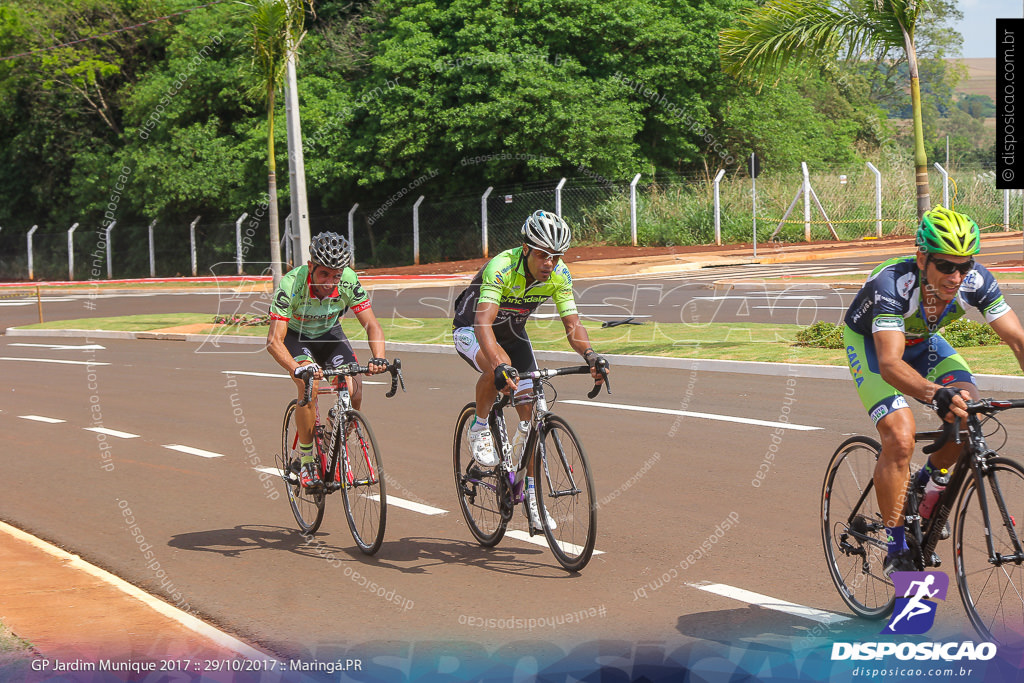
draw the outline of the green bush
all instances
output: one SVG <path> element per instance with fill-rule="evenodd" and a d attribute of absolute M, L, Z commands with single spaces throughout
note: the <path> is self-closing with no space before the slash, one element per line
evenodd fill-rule
<path fill-rule="evenodd" d="M 977 346 L 988 346 L 1000 344 L 1000 339 L 989 325 L 969 320 L 965 318 L 961 318 L 946 326 L 942 331 L 942 336 L 955 348 Z"/>
<path fill-rule="evenodd" d="M 837 349 L 846 348 L 843 341 L 844 329 L 844 324 L 837 325 L 823 321 L 819 321 L 797 332 L 796 337 L 796 345 L 801 346 L 807 346 L 821 348 Z"/>

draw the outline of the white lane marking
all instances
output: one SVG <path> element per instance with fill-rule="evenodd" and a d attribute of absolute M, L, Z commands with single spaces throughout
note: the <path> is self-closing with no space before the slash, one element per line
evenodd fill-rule
<path fill-rule="evenodd" d="M 29 343 L 12 343 L 8 346 L 14 346 L 33 347 L 46 348 L 56 350 L 105 350 L 105 347 L 97 344 L 77 345 L 53 344 Z"/>
<path fill-rule="evenodd" d="M 109 365 L 109 363 L 101 362 L 93 362 L 66 360 L 34 358 L 13 357 L 0 357 L 0 360 L 35 362 L 55 363 L 62 364 L 72 364 L 83 365 L 104 366 Z"/>
<path fill-rule="evenodd" d="M 82 428 L 88 431 L 92 431 L 98 433 L 125 439 L 140 438 L 140 435 L 125 432 L 101 427 L 92 427 L 88 428 Z"/>
<path fill-rule="evenodd" d="M 392 496 L 387 496 L 387 502 L 388 508 L 392 505 L 427 515 L 439 515 L 448 514 L 449 511 L 419 503 Z M 367 497 L 379 501 L 379 496 L 375 494 Z"/>
<path fill-rule="evenodd" d="M 851 618 L 830 612 L 800 605 L 727 585 L 709 582 L 687 583 L 691 587 L 718 595 L 761 607 L 797 616 L 828 625 L 850 621 Z"/>
<path fill-rule="evenodd" d="M 0 307 L 5 306 L 13 307 L 18 306 L 26 306 L 36 302 L 30 301 L 0 301 Z"/>
<path fill-rule="evenodd" d="M 690 417 L 762 426 L 806 431 L 821 430 L 821 427 L 809 426 L 790 423 L 774 422 L 754 419 L 696 412 L 628 405 L 579 400 L 565 399 L 561 403 L 609 408 L 631 411 L 655 413 Z"/>
<path fill-rule="evenodd" d="M 0 522 L 0 532 L 7 534 L 66 563 L 66 566 L 82 571 L 108 584 L 143 603 L 157 612 L 175 621 L 184 627 L 210 640 L 217 645 L 249 659 L 263 661 L 278 661 L 271 655 L 256 649 L 166 602 L 151 595 L 122 579 L 85 561 L 80 557 L 67 552 L 3 522 Z"/>
<path fill-rule="evenodd" d="M 288 375 L 284 374 L 266 373 L 259 372 L 239 371 L 227 370 L 229 371 L 222 371 L 223 374 L 252 376 L 278 378 L 288 378 Z M 388 383 L 382 382 L 367 380 L 363 379 L 363 384 L 374 385 L 384 385 Z"/>
<path fill-rule="evenodd" d="M 254 467 L 253 469 L 259 472 L 281 477 L 284 476 L 284 472 L 278 468 L 270 467 Z"/>
<path fill-rule="evenodd" d="M 635 314 L 613 313 L 604 314 L 594 313 L 586 313 L 581 315 L 582 317 L 593 318 L 622 318 L 626 317 L 641 318 L 649 318 L 653 316 L 649 315 Z M 552 318 L 561 317 L 556 313 L 549 314 L 541 313 L 535 313 L 530 317 L 535 318 Z"/>
<path fill-rule="evenodd" d="M 209 458 L 224 457 L 224 455 L 217 453 L 182 445 L 173 444 L 169 445 L 164 445 L 163 447 L 188 454 L 195 455 L 202 457 Z"/>
<path fill-rule="evenodd" d="M 266 373 L 260 372 L 239 371 L 229 370 L 227 371 L 222 371 L 223 374 L 253 376 L 279 378 L 286 378 L 289 376 L 285 374 Z"/>
<path fill-rule="evenodd" d="M 753 306 L 752 309 L 762 309 L 785 310 L 790 309 L 799 310 L 806 307 L 800 306 Z M 815 305 L 813 310 L 848 310 L 849 306 L 825 306 Z"/>
<path fill-rule="evenodd" d="M 531 537 L 528 532 L 519 530 L 510 530 L 506 532 L 506 536 L 511 537 L 529 543 L 542 546 L 548 549 L 549 545 L 543 533 L 535 535 Z M 583 548 L 577 545 L 565 542 L 559 542 L 559 546 L 563 548 L 566 552 L 577 554 L 581 552 Z M 603 554 L 605 552 L 596 549 L 592 551 L 594 555 Z"/>
<path fill-rule="evenodd" d="M 20 418 L 35 421 L 47 423 L 61 423 L 65 422 L 65 420 L 47 417 L 43 416 L 31 415 L 21 415 Z"/>

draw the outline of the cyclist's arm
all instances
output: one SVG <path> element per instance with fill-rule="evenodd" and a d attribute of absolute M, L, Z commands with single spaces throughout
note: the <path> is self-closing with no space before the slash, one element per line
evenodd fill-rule
<path fill-rule="evenodd" d="M 499 310 L 499 304 L 487 302 L 480 302 L 477 306 L 474 322 L 474 328 L 479 345 L 488 366 L 480 368 L 485 372 L 493 372 L 496 367 L 502 363 L 512 364 L 507 352 L 497 343 L 492 327 Z"/>
<path fill-rule="evenodd" d="M 588 334 L 585 327 L 581 324 L 578 314 L 570 314 L 561 318 L 569 344 L 574 350 L 586 359 L 587 352 L 592 350 Z M 595 366 L 591 370 L 591 375 L 595 380 L 603 382 L 603 379 Z M 607 368 L 606 372 L 611 370 Z"/>
<path fill-rule="evenodd" d="M 384 335 L 380 324 L 371 308 L 367 307 L 355 312 L 355 316 L 366 332 L 372 358 L 384 358 L 385 350 L 385 344 Z M 383 368 L 376 370 L 371 368 L 368 374 L 377 374 L 377 372 L 384 372 Z"/>
<path fill-rule="evenodd" d="M 884 381 L 902 393 L 930 404 L 940 386 L 923 377 L 902 358 L 907 341 L 903 332 L 896 330 L 878 330 L 872 334 L 880 367 L 879 371 Z M 959 417 L 966 417 L 966 404 L 962 396 L 956 396 L 951 407 L 954 414 Z"/>
<path fill-rule="evenodd" d="M 1001 340 L 1009 346 L 1013 352 L 1021 369 L 1024 370 L 1024 328 L 1015 312 L 1010 310 L 989 323 L 994 332 L 999 336 Z"/>
<path fill-rule="evenodd" d="M 282 319 L 277 319 L 271 318 L 267 338 L 266 347 L 271 356 L 285 369 L 289 372 L 289 376 L 293 376 L 294 370 L 301 365 L 294 360 L 284 343 L 284 339 L 288 329 L 287 325 L 289 321 Z"/>

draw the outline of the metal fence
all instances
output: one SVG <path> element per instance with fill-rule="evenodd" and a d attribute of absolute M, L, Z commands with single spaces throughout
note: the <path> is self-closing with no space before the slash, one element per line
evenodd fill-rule
<path fill-rule="evenodd" d="M 477 258 L 518 245 L 520 225 L 535 209 L 559 210 L 574 230 L 574 244 L 634 244 L 645 245 L 685 245 L 751 242 L 754 219 L 752 179 L 736 173 L 715 178 L 704 175 L 674 176 L 641 179 L 631 194 L 629 180 L 612 181 L 595 176 L 556 179 L 510 188 L 482 188 L 476 195 L 440 196 L 440 183 L 425 175 L 381 205 L 357 205 L 345 213 L 311 214 L 312 233 L 327 229 L 348 233 L 350 223 L 358 265 L 397 265 Z M 154 223 L 149 239 L 151 220 L 120 218 L 109 233 L 109 250 L 106 230 L 95 225 L 19 227 L 0 224 L 0 276 L 10 279 L 29 279 L 39 280 L 90 279 L 251 274 L 265 273 L 269 259 L 269 224 L 261 211 L 259 216 L 186 217 Z M 761 175 L 756 181 L 758 241 L 849 240 L 895 234 L 911 234 L 917 223 L 912 171 L 879 172 L 867 165 L 839 170 L 807 169 L 807 173 Z M 996 190 L 994 172 L 983 169 L 946 169 L 936 166 L 930 175 L 933 207 L 947 199 L 989 230 L 1021 229 L 1024 211 L 1021 192 Z M 282 242 L 287 247 L 287 224 L 282 220 Z M 300 263 L 306 259 L 293 253 L 290 260 Z M 74 271 L 69 273 L 69 251 Z"/>

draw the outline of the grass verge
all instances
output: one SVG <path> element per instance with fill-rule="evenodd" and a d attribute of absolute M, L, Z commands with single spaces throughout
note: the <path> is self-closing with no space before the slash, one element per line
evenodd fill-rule
<path fill-rule="evenodd" d="M 599 322 L 584 322 L 595 348 L 603 354 L 646 355 L 687 358 L 836 365 L 846 365 L 846 355 L 843 349 L 824 349 L 794 346 L 794 339 L 801 326 L 758 323 L 715 323 L 700 325 L 649 322 L 642 325 L 624 325 L 601 329 Z M 265 337 L 267 326 L 227 327 L 212 325 L 212 315 L 182 313 L 57 321 L 26 326 L 22 329 L 71 329 L 137 331 L 150 331 L 200 323 L 210 323 L 201 333 L 230 334 Z M 409 343 L 452 344 L 450 319 L 396 317 L 380 319 L 387 341 Z M 976 373 L 1015 375 L 1021 372 L 1011 351 L 1004 344 L 990 347 L 967 347 L 959 350 Z M 534 346 L 539 350 L 568 350 L 563 327 L 557 318 L 528 322 L 527 331 Z M 351 339 L 365 339 L 365 333 L 356 320 L 345 318 L 342 326 Z"/>

